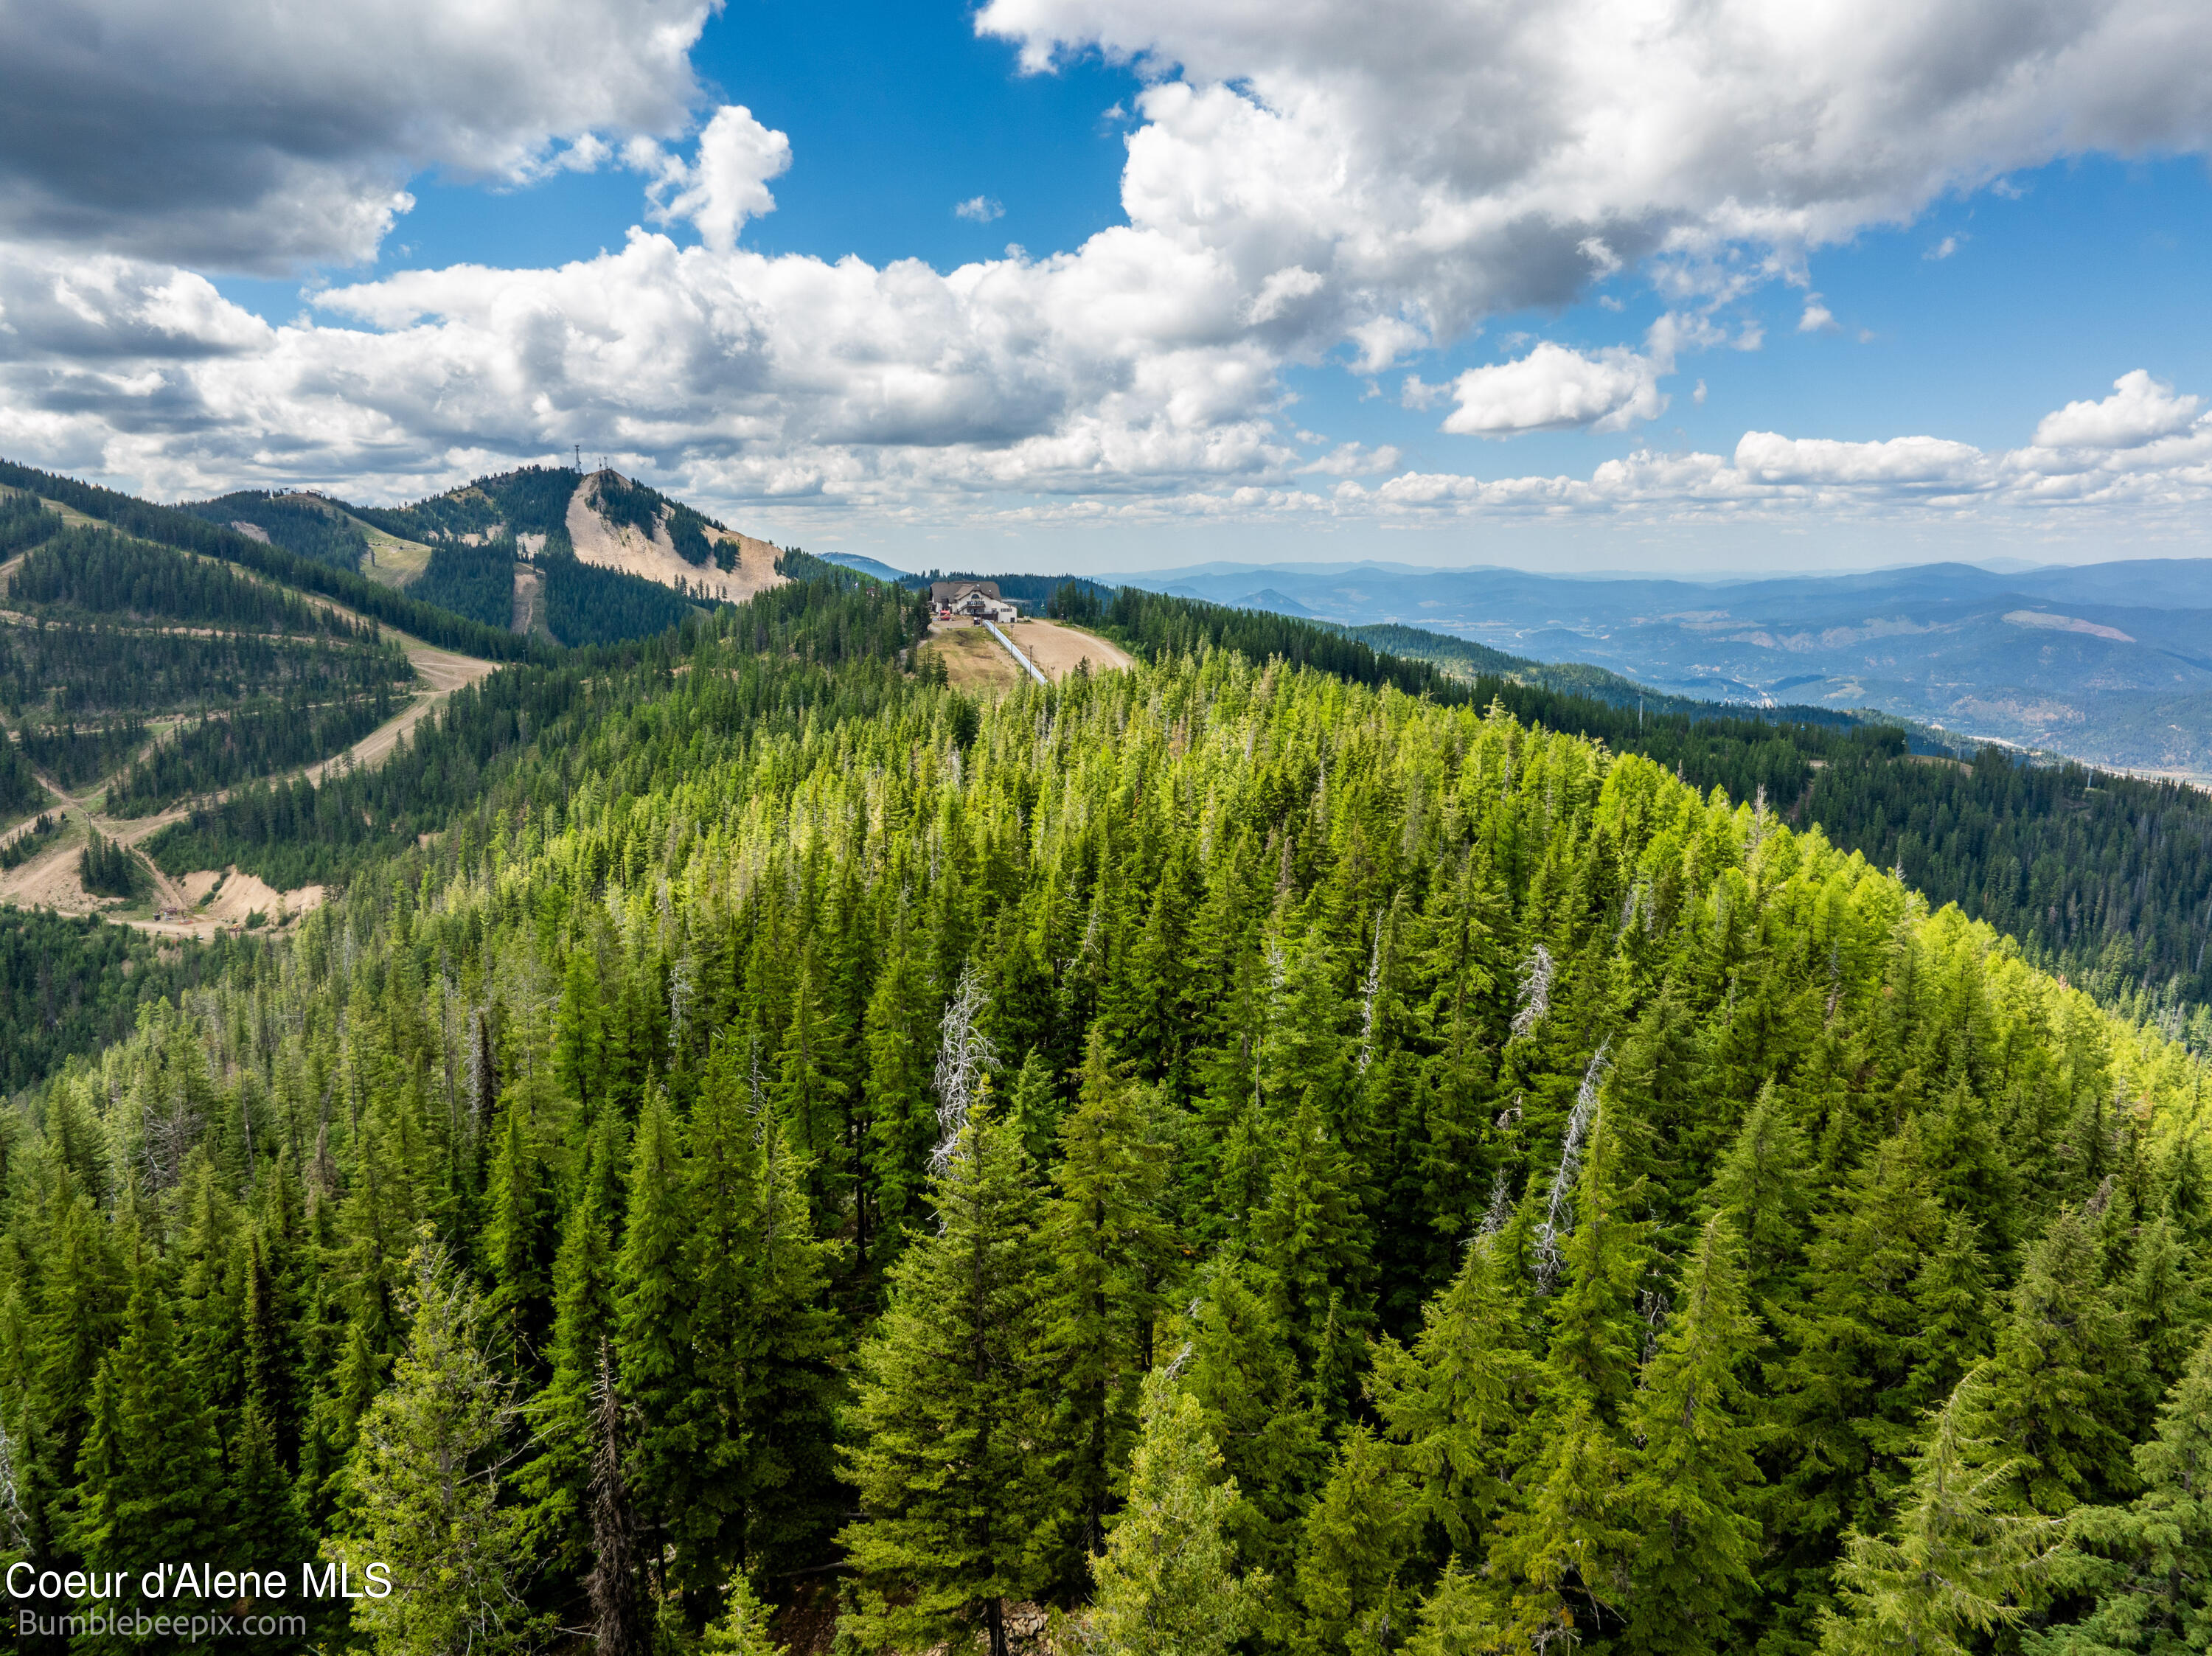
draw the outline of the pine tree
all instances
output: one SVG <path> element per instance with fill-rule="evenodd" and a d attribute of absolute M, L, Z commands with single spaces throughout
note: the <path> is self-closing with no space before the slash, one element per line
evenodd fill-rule
<path fill-rule="evenodd" d="M 1640 1539 L 1632 1572 L 1633 1615 L 1626 1644 L 1634 1651 L 1698 1653 L 1722 1647 L 1730 1613 L 1744 1595 L 1761 1538 L 1750 1496 L 1760 1477 L 1753 1453 L 1758 1439 L 1749 1398 L 1740 1373 L 1753 1349 L 1758 1325 L 1747 1306 L 1739 1244 L 1726 1213 L 1709 1218 L 1683 1271 L 1664 1334 L 1645 1368 L 1632 1411 L 1642 1450 L 1623 1497 L 1635 1515 Z"/>
<path fill-rule="evenodd" d="M 1505 1647 L 1477 1580 L 1462 1569 L 1456 1554 L 1452 1555 L 1433 1591 L 1422 1601 L 1415 1629 L 1406 1647 L 1408 1656 L 1489 1656 Z"/>
<path fill-rule="evenodd" d="M 1328 1125 L 1316 1089 L 1304 1089 L 1296 1113 L 1287 1125 L 1265 1208 L 1253 1223 L 1259 1262 L 1268 1274 L 1274 1307 L 1307 1374 L 1346 1367 L 1350 1352 L 1335 1346 L 1356 1347 L 1358 1329 L 1364 1328 L 1369 1257 L 1364 1224 L 1352 1190 L 1348 1157 Z M 1347 1295 L 1355 1308 L 1351 1329 L 1338 1326 L 1335 1341 L 1325 1340 L 1333 1306 L 1341 1307 Z"/>
<path fill-rule="evenodd" d="M 137 1270 L 120 1343 L 100 1367 L 79 1469 L 81 1481 L 70 1538 L 76 1550 L 94 1568 L 133 1570 L 148 1560 L 185 1560 L 212 1556 L 225 1538 L 221 1451 L 210 1411 L 180 1350 L 158 1267 L 147 1260 Z"/>
<path fill-rule="evenodd" d="M 557 1237 L 553 1194 L 529 1107 L 527 1089 L 512 1090 L 494 1156 L 481 1253 L 494 1285 L 487 1307 L 494 1346 L 508 1372 L 521 1376 L 537 1372 L 550 1317 L 550 1270 Z"/>
<path fill-rule="evenodd" d="M 605 1016 L 601 997 L 599 971 L 589 948 L 571 949 L 555 1023 L 552 1059 L 555 1080 L 563 1096 L 576 1102 L 586 1120 L 595 1118 L 604 1102 L 607 1085 Z"/>
<path fill-rule="evenodd" d="M 1893 1539 L 1848 1531 L 1837 1574 L 1838 1609 L 1821 1612 L 1820 1656 L 1859 1656 L 1904 1648 L 1939 1656 L 1963 1656 L 1978 1647 L 1972 1638 L 2018 1624 L 2063 1540 L 2064 1527 L 2058 1520 L 2006 1512 L 2006 1488 L 2017 1474 L 2016 1462 L 1991 1457 L 1991 1441 L 1969 1435 L 1966 1421 L 1984 1409 L 1978 1372 L 1964 1380 L 1933 1420 L 1927 1442 L 1916 1456 L 1893 1524 Z"/>
<path fill-rule="evenodd" d="M 1392 1465 L 1389 1448 L 1362 1423 L 1345 1433 L 1328 1479 L 1305 1521 L 1297 1574 L 1297 1593 L 1304 1617 L 1295 1647 L 1331 1656 L 1376 1656 L 1395 1647 L 1412 1618 L 1413 1597 L 1407 1568 L 1418 1538 L 1419 1514 L 1413 1491 Z"/>
<path fill-rule="evenodd" d="M 2069 1208 L 2055 1217 L 2039 1242 L 2029 1250 L 2012 1295 L 2011 1313 L 1998 1334 L 1996 1354 L 1973 1392 L 1979 1410 L 1970 1429 L 2015 1451 L 2013 1508 L 2057 1514 L 2080 1502 L 2130 1492 L 2132 1478 L 2124 1427 L 2131 1422 L 2141 1360 L 2123 1310 L 2104 1290 L 2102 1249 L 2091 1214 Z"/>
<path fill-rule="evenodd" d="M 683 1203 L 684 1147 L 659 1086 L 648 1083 L 634 1140 L 622 1247 L 617 1266 L 617 1356 L 625 1401 L 638 1411 L 641 1425 L 634 1448 L 636 1483 L 642 1495 L 649 1555 L 658 1556 L 662 1534 L 680 1521 L 704 1445 L 705 1429 L 695 1410 L 691 1290 L 684 1260 L 690 1227 Z"/>
<path fill-rule="evenodd" d="M 732 1579 L 726 1596 L 727 1607 L 721 1617 L 708 1628 L 701 1648 L 710 1656 L 786 1656 L 786 1647 L 772 1640 L 769 1631 L 769 1617 L 766 1608 L 754 1593 L 749 1581 L 741 1574 Z"/>
<path fill-rule="evenodd" d="M 754 1261 L 751 1217 L 760 1155 L 755 1135 L 781 1129 L 766 1099 L 751 1098 L 750 1051 L 741 1060 L 727 1040 L 717 1042 L 702 1071 L 689 1127 L 679 1204 L 685 1229 L 679 1271 L 692 1338 L 684 1361 L 684 1396 L 660 1402 L 652 1427 L 664 1432 L 679 1417 L 692 1434 L 687 1464 L 665 1468 L 684 1480 L 680 1492 L 664 1490 L 678 1545 L 677 1580 L 702 1604 L 720 1584 L 742 1548 L 741 1520 L 747 1439 L 754 1427 L 746 1410 L 745 1389 L 757 1345 L 750 1301 Z"/>
<path fill-rule="evenodd" d="M 245 1281 L 243 1366 L 248 1404 L 258 1404 L 272 1440 L 273 1452 L 282 1465 L 296 1465 L 300 1429 L 295 1369 L 297 1344 L 287 1283 L 278 1271 L 272 1268 L 258 1226 L 247 1234 Z"/>
<path fill-rule="evenodd" d="M 1082 1625 L 1085 1648 L 1099 1656 L 1226 1656 L 1254 1627 L 1269 1585 L 1265 1575 L 1239 1576 L 1227 1520 L 1239 1497 L 1235 1480 L 1221 1477 L 1222 1458 L 1207 1434 L 1197 1400 L 1178 1388 L 1172 1370 L 1157 1368 L 1143 1381 L 1139 1432 L 1131 1458 L 1127 1501 L 1113 1520 L 1103 1553 L 1095 1561 L 1096 1595 Z"/>
<path fill-rule="evenodd" d="M 787 1123 L 764 1111 L 755 1123 L 760 1145 L 747 1218 L 748 1295 L 745 1313 L 750 1344 L 744 1370 L 743 1410 L 748 1434 L 743 1485 L 745 1557 L 756 1569 L 782 1574 L 817 1567 L 848 1501 L 837 1474 L 833 1443 L 835 1409 L 844 1394 L 839 1368 L 839 1331 L 829 1304 L 829 1288 L 839 1249 L 817 1237 L 807 1196 L 808 1161 L 799 1152 Z"/>
<path fill-rule="evenodd" d="M 593 1125 L 580 1191 L 569 1211 L 554 1272 L 555 1319 L 550 1342 L 551 1374 L 545 1386 L 528 1404 L 540 1453 L 520 1471 L 516 1482 L 538 1507 L 533 1522 L 554 1571 L 572 1578 L 581 1572 L 589 1548 L 589 1489 L 593 1444 L 592 1434 L 601 1344 L 614 1337 L 617 1326 L 613 1216 L 619 1204 L 620 1128 L 614 1112 L 605 1112 Z"/>
<path fill-rule="evenodd" d="M 930 1089 L 937 1019 L 921 948 L 910 940 L 902 912 L 866 1013 L 863 1040 L 868 1059 L 865 1085 L 872 1142 L 867 1154 L 882 1219 L 877 1253 L 880 1269 L 887 1270 L 907 1234 L 923 1224 L 927 1159 L 936 1134 Z"/>
<path fill-rule="evenodd" d="M 1057 1483 L 1066 1505 L 1056 1574 L 1066 1591 L 1073 1591 L 1089 1557 L 1102 1550 L 1115 1468 L 1125 1465 L 1134 1429 L 1135 1391 L 1150 1365 L 1152 1325 L 1162 1307 L 1162 1287 L 1172 1241 L 1157 1209 L 1167 1174 L 1166 1155 L 1137 1087 L 1110 1066 L 1103 1034 L 1093 1029 L 1079 1079 L 1078 1106 L 1061 1125 L 1060 1150 L 1050 1174 L 1057 1192 L 1044 1211 L 1038 1242 L 1050 1265 L 1039 1331 L 1057 1403 L 1052 1426 Z"/>
<path fill-rule="evenodd" d="M 2126 1507 L 2087 1507 L 2073 1512 L 2068 1531 L 2069 1544 L 2095 1560 L 2095 1608 L 2079 1622 L 2025 1638 L 2029 1656 L 2180 1656 L 2212 1648 L 2212 1338 L 2205 1338 L 2164 1402 L 2154 1437 L 2135 1449 L 2134 1464 L 2143 1492 Z"/>
<path fill-rule="evenodd" d="M 992 1656 L 1008 1656 L 1003 1605 L 1031 1592 L 1039 1575 L 1034 1547 L 1045 1500 L 1024 1438 L 1034 1431 L 1037 1409 L 1030 1370 L 1036 1293 L 1033 1260 L 1036 1204 L 1013 1131 L 981 1100 L 969 1113 L 932 1188 L 943 1228 L 916 1240 L 893 1269 L 890 1305 L 878 1335 L 862 1348 L 847 1475 L 857 1488 L 863 1515 L 842 1537 L 856 1574 L 857 1604 L 841 1624 L 860 1650 L 880 1651 L 984 1633 Z"/>
<path fill-rule="evenodd" d="M 1286 1577 L 1293 1562 L 1298 1523 L 1309 1495 L 1326 1473 L 1327 1456 L 1321 1416 L 1303 1381 L 1286 1332 L 1267 1298 L 1255 1287 L 1249 1267 L 1225 1259 L 1215 1265 L 1192 1331 L 1192 1354 L 1184 1375 L 1185 1387 L 1200 1404 L 1206 1430 L 1224 1456 L 1230 1479 L 1241 1493 L 1227 1520 L 1241 1555 L 1270 1575 Z"/>
<path fill-rule="evenodd" d="M 1445 1292 L 1424 1307 L 1422 1331 L 1411 1352 L 1386 1338 L 1376 1347 L 1369 1388 L 1389 1438 L 1404 1447 L 1404 1459 L 1421 1495 L 1427 1515 L 1454 1550 L 1470 1547 L 1489 1519 L 1510 1498 L 1506 1447 L 1529 1408 L 1536 1381 L 1536 1364 L 1528 1349 L 1522 1300 L 1506 1280 L 1492 1237 L 1480 1237 L 1469 1245 L 1461 1270 Z"/>
<path fill-rule="evenodd" d="M 1728 1151 L 1722 1157 L 1701 1199 L 1707 1211 L 1728 1211 L 1743 1243 L 1747 1283 L 1756 1301 L 1781 1296 L 1800 1257 L 1805 1224 L 1812 1205 L 1809 1146 L 1778 1099 L 1771 1081 L 1762 1086 Z"/>
<path fill-rule="evenodd" d="M 364 1581 L 371 1562 L 388 1565 L 396 1588 L 388 1597 L 358 1600 L 354 1616 L 380 1653 L 496 1651 L 511 1647 L 524 1621 L 518 1588 L 526 1562 L 522 1509 L 501 1500 L 520 1422 L 511 1386 L 483 1350 L 482 1302 L 435 1245 L 425 1240 L 406 1259 L 408 1335 L 390 1381 L 365 1413 L 349 1472 L 359 1532 L 325 1545 Z"/>

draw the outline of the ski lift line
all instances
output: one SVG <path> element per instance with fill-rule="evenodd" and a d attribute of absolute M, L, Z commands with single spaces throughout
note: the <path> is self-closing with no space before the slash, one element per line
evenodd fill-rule
<path fill-rule="evenodd" d="M 985 620 L 981 622 L 1024 669 L 1041 685 L 1048 684 L 1048 680 L 1040 669 L 1021 652 L 995 622 Z"/>

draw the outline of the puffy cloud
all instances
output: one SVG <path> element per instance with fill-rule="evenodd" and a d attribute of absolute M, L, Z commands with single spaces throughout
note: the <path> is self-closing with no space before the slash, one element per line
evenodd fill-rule
<path fill-rule="evenodd" d="M 1875 485 L 1893 490 L 1955 492 L 1982 486 L 1984 458 L 1979 451 L 1965 444 L 1922 435 L 1859 442 L 1786 438 L 1774 433 L 1747 433 L 1739 441 L 1734 459 L 1737 471 L 1751 483 L 1853 487 Z"/>
<path fill-rule="evenodd" d="M 1660 366 L 1651 358 L 1616 346 L 1589 356 L 1546 341 L 1517 361 L 1470 370 L 1460 375 L 1452 390 L 1457 405 L 1442 423 L 1446 432 L 1500 438 L 1532 431 L 1577 428 L 1616 432 L 1663 413 L 1668 399 L 1656 389 Z"/>
<path fill-rule="evenodd" d="M 384 499 L 580 441 L 706 498 L 972 516 L 986 496 L 1030 495 L 1023 510 L 1268 512 L 1783 510 L 1814 497 L 1876 509 L 1951 510 L 1954 499 L 2056 505 L 2179 498 L 2198 488 L 2203 433 L 2144 389 L 2058 411 L 2023 457 L 1980 457 L 1933 439 L 1826 446 L 1754 433 L 1732 458 L 1632 456 L 1579 479 L 1417 477 L 1360 483 L 1376 453 L 1285 436 L 1286 369 L 1333 361 L 1376 377 L 1506 307 L 1559 305 L 1632 270 L 1653 281 L 1671 310 L 1641 345 L 1580 352 L 1551 342 L 1437 385 L 1405 380 L 1409 405 L 1450 396 L 1446 430 L 1486 436 L 1571 426 L 1614 432 L 1658 416 L 1678 352 L 1759 343 L 1728 308 L 1762 282 L 1808 282 L 1807 250 L 2063 153 L 2203 150 L 2212 135 L 2212 13 L 2179 0 L 1535 0 L 1510 7 L 1305 0 L 989 0 L 976 21 L 1036 68 L 1085 48 L 1146 61 L 1121 179 L 1125 221 L 1067 252 L 958 266 L 756 256 L 738 243 L 791 158 L 788 143 L 736 106 L 717 112 L 683 155 L 698 95 L 685 57 L 712 0 L 556 0 L 271 11 L 222 0 L 176 16 L 127 0 L 0 0 L 11 8 L 0 96 L 0 446 L 162 490 L 313 478 Z M 641 231 L 619 249 L 552 270 L 417 271 L 320 294 L 311 320 L 266 327 L 167 261 L 268 267 L 372 250 L 422 167 L 517 182 L 621 156 L 647 175 L 648 219 L 696 226 L 702 246 Z M 1325 497 L 1296 480 L 1337 473 Z"/>
<path fill-rule="evenodd" d="M 1835 330 L 1837 325 L 1832 312 L 1822 303 L 1820 294 L 1808 294 L 1796 331 L 1802 334 Z"/>
<path fill-rule="evenodd" d="M 957 203 L 953 209 L 955 216 L 980 224 L 988 223 L 1003 216 L 1005 210 L 1002 203 L 994 198 L 981 194 Z"/>
<path fill-rule="evenodd" d="M 1330 275 L 1349 311 L 1418 317 L 1433 338 L 1451 337 L 1485 312 L 1570 300 L 1591 280 L 1654 256 L 1676 262 L 1690 285 L 1708 292 L 1730 280 L 1716 247 L 1745 241 L 1792 258 L 1873 224 L 1909 221 L 1932 199 L 2069 153 L 2203 149 L 2212 132 L 2212 15 L 2183 0 L 1999 0 L 1930 7 L 1922 0 L 1816 0 L 1778 10 L 1765 0 L 1570 0 L 1481 8 L 1394 0 L 1355 8 L 1311 0 L 1261 6 L 1233 0 L 988 0 L 976 27 L 1016 44 L 1032 70 L 1087 48 L 1145 62 L 1159 79 L 1138 101 L 1146 124 L 1132 137 L 1123 200 L 1133 222 L 1219 248 L 1242 269 L 1295 263 Z"/>
<path fill-rule="evenodd" d="M 646 137 L 633 140 L 627 155 L 631 166 L 653 176 L 647 190 L 649 217 L 658 222 L 690 221 L 709 247 L 730 251 L 744 221 L 774 210 L 775 203 L 766 182 L 789 169 L 792 153 L 787 136 L 763 126 L 743 106 L 726 106 L 719 109 L 699 136 L 695 160 L 687 164 Z"/>
<path fill-rule="evenodd" d="M 2077 400 L 2044 417 L 2035 430 L 2034 443 L 2047 447 L 2128 448 L 2184 433 L 2197 423 L 2202 398 L 2194 395 L 2177 396 L 2172 386 L 2154 380 L 2146 370 L 2135 370 L 2115 380 L 2113 394 L 2100 401 Z"/>
<path fill-rule="evenodd" d="M 410 201 L 403 188 L 409 177 L 433 167 L 462 177 L 522 180 L 551 166 L 593 164 L 606 153 L 599 131 L 678 133 L 698 91 L 688 58 L 711 0 L 384 0 L 372 5 L 149 4 L 142 0 L 7 0 L 0 64 L 0 235 L 228 270 L 269 270 L 368 258 Z"/>

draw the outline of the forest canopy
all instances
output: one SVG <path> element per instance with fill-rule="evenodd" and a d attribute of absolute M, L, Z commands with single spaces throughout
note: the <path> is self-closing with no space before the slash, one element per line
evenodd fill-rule
<path fill-rule="evenodd" d="M 356 1612 L 356 1635 L 394 1651 L 465 1623 L 472 1641 L 739 1650 L 834 1617 L 845 1649 L 912 1652 L 971 1637 L 1003 1650 L 1018 1606 L 1043 1604 L 1122 1651 L 1165 1624 L 1192 1650 L 1439 1653 L 1580 1642 L 1595 1649 L 1815 1651 L 2064 1639 L 2203 1613 L 2201 1579 L 2162 1569 L 2172 1511 L 2200 1466 L 2212 1193 L 2200 1059 L 2037 970 L 1997 934 L 1755 801 L 1698 792 L 1660 763 L 1474 706 L 1212 648 L 979 704 L 901 668 L 918 619 L 895 588 L 801 585 L 463 703 L 357 816 L 449 786 L 443 833 L 356 864 L 343 899 L 52 1085 L 7 1164 L 6 1285 L 30 1334 L 0 1356 L 30 1550 L 100 1568 L 161 1546 L 398 1559 L 411 1593 Z"/>

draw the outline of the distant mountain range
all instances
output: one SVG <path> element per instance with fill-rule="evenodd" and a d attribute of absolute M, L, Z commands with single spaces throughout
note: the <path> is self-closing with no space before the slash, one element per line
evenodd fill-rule
<path fill-rule="evenodd" d="M 1450 634 L 1539 661 L 1592 663 L 1671 695 L 1740 702 L 1874 708 L 1965 735 L 2057 750 L 2103 764 L 2212 776 L 2212 561 L 2141 560 L 2078 567 L 1996 571 L 1956 562 L 1863 573 L 1728 581 L 1551 576 L 1506 568 L 1426 569 L 1383 564 L 1215 565 L 1104 577 L 1117 584 L 1362 627 L 1394 623 Z"/>

